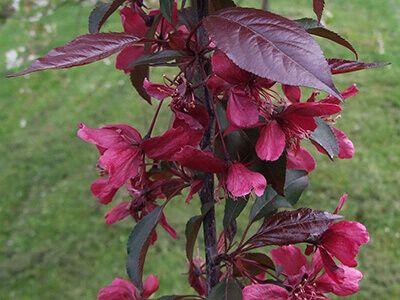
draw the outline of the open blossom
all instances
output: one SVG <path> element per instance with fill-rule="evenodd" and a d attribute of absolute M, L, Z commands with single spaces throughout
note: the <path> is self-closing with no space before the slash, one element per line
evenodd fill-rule
<path fill-rule="evenodd" d="M 322 262 L 319 252 L 316 252 L 313 257 L 311 263 L 308 262 L 306 257 L 302 254 L 300 249 L 292 245 L 280 247 L 271 251 L 272 257 L 276 266 L 282 269 L 281 273 L 286 277 L 281 286 L 270 284 L 254 284 L 247 286 L 243 289 L 243 300 L 249 300 L 276 299 L 280 300 L 327 299 L 331 299 L 325 294 L 333 293 L 339 296 L 347 296 L 356 293 L 359 289 L 359 282 L 362 278 L 362 274 L 358 270 L 344 266 L 339 266 L 343 271 L 342 283 L 338 283 L 325 273 L 321 273 L 322 269 Z"/>
<path fill-rule="evenodd" d="M 265 177 L 259 173 L 250 170 L 240 163 L 232 163 L 229 167 L 226 182 L 226 186 L 228 191 L 235 197 L 239 197 L 244 196 L 248 194 L 253 190 L 257 196 L 262 196 L 265 190 L 267 183 Z"/>
<path fill-rule="evenodd" d="M 230 60 L 223 52 L 217 51 L 212 55 L 212 66 L 214 74 L 209 80 L 207 84 L 214 94 L 225 92 L 229 98 L 228 97 L 227 110 L 227 117 L 230 123 L 235 126 L 241 128 L 247 128 L 255 126 L 259 119 L 259 115 L 258 108 L 262 101 L 261 96 L 263 89 L 269 89 L 275 82 L 257 76 L 241 69 Z"/>
<path fill-rule="evenodd" d="M 186 82 L 179 82 L 175 87 L 152 83 L 145 79 L 144 87 L 149 95 L 161 101 L 168 97 L 172 98 L 170 105 L 174 115 L 174 119 L 171 127 L 164 134 L 147 139 L 142 145 L 148 157 L 153 159 L 174 160 L 174 156 L 185 146 L 197 147 L 200 143 L 206 127 L 208 123 L 209 116 L 204 106 L 199 103 L 195 103 L 194 92 L 190 87 L 188 87 Z"/>
<path fill-rule="evenodd" d="M 296 147 L 300 140 L 309 136 L 317 127 L 314 117 L 327 116 L 340 112 L 341 108 L 337 104 L 309 102 L 304 102 L 302 103 L 294 103 L 289 105 L 280 112 L 274 112 L 271 116 L 271 120 L 266 122 L 260 129 L 260 136 L 256 145 L 256 151 L 259 158 L 268 161 L 273 161 L 278 159 L 288 145 L 291 146 Z"/>
<path fill-rule="evenodd" d="M 141 292 L 136 288 L 134 284 L 127 280 L 118 278 L 114 279 L 110 285 L 100 289 L 98 295 L 98 300 L 142 300 L 146 299 L 151 296 L 154 292 L 158 290 L 159 284 L 157 277 L 154 275 L 149 275 L 146 279 L 143 286 L 143 291 Z"/>
<path fill-rule="evenodd" d="M 185 147 L 174 157 L 178 162 L 184 166 L 205 172 L 215 173 L 219 174 L 222 184 L 231 195 L 236 198 L 247 195 L 254 191 L 257 196 L 262 196 L 267 185 L 265 177 L 260 173 L 249 170 L 246 166 L 239 162 L 226 162 L 218 158 L 206 151 L 196 149 L 192 147 Z"/>
<path fill-rule="evenodd" d="M 132 34 L 139 37 L 145 37 L 148 30 L 149 30 L 154 19 L 154 16 L 159 13 L 159 10 L 153 10 L 146 14 L 137 2 L 129 6 L 125 6 L 120 10 L 120 14 L 124 32 Z M 134 45 L 124 48 L 118 55 L 116 61 L 116 68 L 124 71 L 127 73 L 133 71 L 133 68 L 129 66 L 131 63 L 144 54 L 144 45 Z M 165 23 L 167 23 L 165 19 Z"/>
<path fill-rule="evenodd" d="M 106 224 L 113 224 L 120 221 L 129 216 L 130 216 L 137 222 L 156 208 L 160 206 L 154 202 L 158 199 L 160 199 L 168 197 L 162 192 L 162 186 L 170 183 L 168 181 L 162 180 L 153 181 L 146 179 L 140 180 L 136 178 L 131 180 L 128 185 L 128 191 L 132 197 L 132 201 L 124 201 L 118 204 L 108 211 L 105 217 Z M 168 223 L 164 213 L 162 213 L 159 223 L 173 239 L 176 239 L 177 235 L 175 230 Z M 157 238 L 154 231 L 154 233 L 152 241 L 154 242 Z"/>
<path fill-rule="evenodd" d="M 319 249 L 322 257 L 325 269 L 330 276 L 340 281 L 340 269 L 337 268 L 333 258 L 337 258 L 342 264 L 348 267 L 356 267 L 357 265 L 356 257 L 358 254 L 360 246 L 369 242 L 369 234 L 365 226 L 359 222 L 349 221 L 340 221 L 330 225 L 327 231 L 324 232 L 317 243 Z M 339 212 L 347 199 L 347 194 L 345 194 L 340 198 L 338 206 L 335 210 L 335 214 Z"/>
<path fill-rule="evenodd" d="M 83 124 L 79 124 L 78 137 L 89 143 L 96 145 L 99 151 L 100 155 L 98 162 L 98 166 L 105 177 L 96 180 L 92 183 L 91 190 L 94 196 L 98 198 L 101 203 L 105 204 L 111 202 L 114 195 L 118 189 L 126 183 L 128 179 L 135 177 L 138 173 L 142 162 L 143 157 L 141 147 L 142 138 L 137 130 L 127 125 L 121 124 L 109 125 L 99 128 L 90 128 Z"/>
<path fill-rule="evenodd" d="M 205 275 L 206 270 L 205 269 L 205 260 L 200 257 L 195 257 L 191 263 L 189 263 L 188 280 L 189 283 L 192 288 L 201 296 L 205 296 L 207 291 L 207 285 Z"/>

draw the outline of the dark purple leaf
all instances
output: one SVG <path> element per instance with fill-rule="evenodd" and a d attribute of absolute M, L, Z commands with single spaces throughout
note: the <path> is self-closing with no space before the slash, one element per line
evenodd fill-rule
<path fill-rule="evenodd" d="M 209 295 L 208 294 L 207 300 L 242 300 L 242 291 L 239 285 L 235 279 L 233 278 L 223 278 L 217 285 L 213 287 Z"/>
<path fill-rule="evenodd" d="M 145 54 L 137 58 L 136 60 L 129 64 L 130 69 L 139 65 L 149 65 L 151 66 L 162 65 L 173 60 L 177 59 L 182 58 L 189 55 L 189 54 L 182 51 L 172 50 L 164 50 L 156 53 L 146 54 Z"/>
<path fill-rule="evenodd" d="M 335 58 L 331 58 L 327 60 L 329 65 L 331 69 L 332 74 L 340 74 L 344 73 L 353 72 L 366 69 L 377 68 L 383 67 L 388 65 L 391 63 L 368 63 L 357 61 L 347 60 Z"/>
<path fill-rule="evenodd" d="M 339 152 L 339 147 L 338 142 L 336 136 L 331 128 L 325 121 L 320 118 L 315 118 L 315 121 L 318 127 L 311 133 L 310 138 L 312 141 L 316 143 L 324 149 L 331 159 L 335 156 L 338 156 Z"/>
<path fill-rule="evenodd" d="M 151 104 L 151 98 L 147 93 L 143 86 L 143 83 L 145 78 L 149 78 L 149 66 L 143 65 L 139 66 L 135 66 L 134 71 L 130 72 L 130 79 L 133 86 L 141 97 L 145 100 L 150 104 Z"/>
<path fill-rule="evenodd" d="M 239 197 L 238 199 L 234 200 L 230 198 L 226 199 L 225 203 L 224 214 L 223 222 L 224 228 L 228 228 L 230 224 L 236 220 L 239 216 L 246 206 L 248 202 L 247 199 L 243 197 Z"/>
<path fill-rule="evenodd" d="M 294 20 L 298 23 L 309 33 L 320 37 L 328 39 L 347 48 L 355 54 L 357 60 L 358 58 L 358 54 L 350 42 L 349 42 L 338 34 L 326 28 L 319 22 L 313 19 L 309 18 L 305 18 L 296 20 Z"/>
<path fill-rule="evenodd" d="M 274 161 L 266 161 L 258 159 L 255 164 L 251 168 L 251 169 L 262 174 L 266 178 L 267 182 L 271 185 L 278 194 L 284 195 L 284 189 L 286 173 L 287 157 L 285 151 L 278 160 Z"/>
<path fill-rule="evenodd" d="M 90 14 L 88 27 L 89 29 L 89 33 L 95 33 L 99 32 L 102 26 L 107 20 L 118 8 L 120 6 L 126 1 L 124 0 L 114 0 L 113 2 L 109 3 L 99 3 L 93 10 Z"/>
<path fill-rule="evenodd" d="M 126 266 L 129 277 L 134 284 L 137 288 L 142 289 L 143 285 L 142 280 L 144 263 L 146 254 L 149 247 L 150 243 L 151 236 L 154 230 L 162 215 L 162 211 L 163 207 L 158 207 L 141 220 L 140 220 L 133 229 L 129 237 L 127 245 L 128 258 Z"/>
<path fill-rule="evenodd" d="M 125 33 L 97 33 L 95 34 L 89 34 L 80 36 L 63 46 L 53 49 L 46 55 L 34 61 L 31 66 L 21 72 L 11 75 L 10 77 L 22 76 L 33 72 L 50 69 L 60 69 L 83 65 L 91 63 L 105 58 L 119 51 L 125 47 L 134 43 L 141 41 L 141 39 L 133 35 Z"/>
<path fill-rule="evenodd" d="M 159 3 L 160 10 L 165 19 L 171 24 L 173 23 L 173 12 L 174 0 L 160 0 Z"/>
<path fill-rule="evenodd" d="M 296 204 L 303 192 L 308 187 L 309 181 L 307 176 L 307 172 L 300 170 L 287 170 L 286 174 L 286 178 L 284 192 L 285 196 L 278 195 L 274 189 L 269 185 L 261 197 L 257 197 L 251 209 L 249 216 L 249 222 L 251 223 L 256 221 L 262 218 L 268 217 L 277 211 L 280 207 L 292 207 L 292 205 Z"/>
<path fill-rule="evenodd" d="M 331 222 L 342 217 L 327 212 L 319 211 L 315 211 L 309 208 L 301 208 L 293 211 L 285 211 L 279 212 L 266 219 L 256 234 L 249 239 L 247 243 L 248 244 L 255 248 L 271 245 L 284 245 L 315 241 L 319 237 L 327 230 Z"/>
<path fill-rule="evenodd" d="M 264 273 L 268 269 L 274 270 L 275 266 L 273 262 L 270 257 L 262 253 L 245 253 L 235 259 L 240 265 L 242 267 L 246 270 L 246 272 L 254 276 Z M 243 276 L 238 267 L 235 266 L 233 270 L 234 276 L 239 277 Z"/>
<path fill-rule="evenodd" d="M 317 19 L 320 23 L 322 17 L 323 9 L 324 11 L 325 1 L 323 0 L 313 0 L 313 8 L 315 15 L 316 13 Z"/>
<path fill-rule="evenodd" d="M 185 231 L 186 241 L 186 257 L 190 263 L 193 259 L 193 255 L 194 247 L 196 242 L 197 236 L 204 218 L 207 213 L 211 208 L 213 204 L 205 205 L 202 209 L 202 213 L 201 215 L 197 215 L 190 218 L 186 225 Z"/>
<path fill-rule="evenodd" d="M 278 15 L 265 11 L 248 8 L 230 8 L 218 12 L 204 19 L 203 23 L 210 37 L 223 52 L 236 64 L 240 67 L 259 76 L 273 80 L 284 84 L 298 86 L 306 86 L 326 91 L 341 99 L 340 94 L 334 86 L 330 70 L 320 47 L 308 33 L 297 23 Z"/>

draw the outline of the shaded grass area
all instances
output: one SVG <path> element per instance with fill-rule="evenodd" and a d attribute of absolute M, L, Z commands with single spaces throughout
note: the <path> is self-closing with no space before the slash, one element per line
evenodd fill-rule
<path fill-rule="evenodd" d="M 77 123 L 82 121 L 92 126 L 115 122 L 132 124 L 143 132 L 150 121 L 152 108 L 142 101 L 132 91 L 128 77 L 102 62 L 78 69 L 34 74 L 27 77 L 10 80 L 0 79 L 0 163 L 2 167 L 0 174 L 0 299 L 94 299 L 98 288 L 107 284 L 115 277 L 125 277 L 125 245 L 132 223 L 128 220 L 113 226 L 105 226 L 102 217 L 108 208 L 98 206 L 88 191 L 89 183 L 96 177 L 95 162 L 98 155 L 93 147 L 82 142 L 75 136 Z M 394 64 L 386 69 L 340 76 L 335 79 L 341 89 L 356 81 L 361 90 L 360 94 L 346 104 L 338 127 L 346 131 L 356 145 L 357 152 L 353 160 L 333 163 L 322 157 L 318 158 L 319 168 L 311 175 L 311 187 L 299 204 L 332 211 L 342 192 L 347 191 L 350 197 L 343 212 L 349 219 L 356 219 L 366 224 L 371 233 L 371 243 L 361 251 L 360 267 L 365 276 L 360 294 L 351 299 L 395 299 L 400 297 L 400 249 L 400 205 L 398 199 L 400 176 L 400 158 L 399 127 L 400 105 L 399 74 L 400 32 L 396 29 L 400 24 L 400 2 L 396 0 L 380 1 L 379 0 L 328 1 L 327 25 L 349 38 L 360 52 L 361 59 L 367 61 L 390 61 Z M 15 16 L 0 27 L 0 74 L 5 75 L 4 54 L 11 49 L 24 46 L 34 54 L 44 54 L 50 47 L 62 44 L 76 35 L 85 33 L 86 18 L 89 8 L 64 5 L 53 14 L 33 23 L 29 22 L 22 16 Z M 159 294 L 190 292 L 185 281 L 184 225 L 193 212 L 199 211 L 196 199 L 188 206 L 178 197 L 167 210 L 167 217 L 178 232 L 180 238 L 174 242 L 160 229 L 158 243 L 150 250 L 146 272 L 156 273 L 160 277 L 161 289 Z M 271 1 L 271 10 L 294 18 L 313 15 L 310 1 L 298 1 L 298 7 L 288 0 L 274 1 Z M 323 46 L 328 56 L 352 57 L 345 49 L 324 42 Z M 160 132 L 168 123 L 168 113 L 163 113 L 158 124 Z M 56 28 L 49 34 L 45 29 L 47 24 L 56 24 Z M 116 17 L 107 28 L 118 30 Z M 258 5 L 258 1 L 241 1 L 249 5 Z M 173 75 L 170 69 L 161 72 Z M 124 198 L 122 194 L 117 197 L 116 202 Z M 38 33 L 31 37 L 32 29 Z"/>

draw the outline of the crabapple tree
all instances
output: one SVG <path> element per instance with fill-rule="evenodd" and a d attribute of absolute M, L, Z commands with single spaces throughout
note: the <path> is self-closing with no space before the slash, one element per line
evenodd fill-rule
<path fill-rule="evenodd" d="M 127 242 L 127 279 L 117 278 L 109 285 L 100 289 L 98 300 L 124 299 L 129 300 L 149 299 L 159 286 L 158 278 L 151 273 L 143 282 L 143 271 L 148 248 L 157 243 L 157 230 L 164 229 L 173 239 L 177 238 L 176 230 L 169 224 L 164 208 L 173 202 L 187 210 L 191 201 L 201 201 L 201 211 L 188 220 L 185 231 L 188 284 L 193 288 L 194 295 L 169 295 L 157 299 L 245 299 L 328 299 L 328 293 L 345 296 L 358 292 L 362 273 L 356 269 L 358 249 L 370 239 L 365 225 L 352 221 L 345 221 L 339 213 L 347 198 L 347 194 L 343 194 L 336 209 L 326 212 L 305 207 L 294 208 L 309 183 L 308 175 L 316 168 L 315 157 L 303 147 L 307 142 L 331 160 L 353 158 L 354 144 L 336 124 L 347 99 L 356 96 L 358 89 L 354 83 L 342 92 L 334 86 L 333 75 L 383 66 L 383 64 L 361 62 L 355 49 L 347 40 L 324 26 L 321 20 L 325 4 L 323 0 L 310 1 L 317 19 L 306 18 L 294 20 L 264 10 L 237 7 L 232 0 L 194 0 L 189 4 L 185 1 L 159 0 L 159 8 L 151 9 L 142 0 L 116 0 L 98 4 L 89 16 L 89 33 L 81 36 L 37 59 L 26 69 L 10 76 L 19 76 L 42 70 L 68 68 L 88 64 L 116 54 L 116 69 L 125 72 L 145 105 L 153 104 L 155 109 L 146 132 L 140 132 L 129 124 L 111 124 L 98 128 L 81 123 L 77 135 L 86 142 L 95 145 L 99 154 L 97 164 L 101 174 L 91 185 L 91 192 L 102 205 L 114 205 L 105 216 L 105 223 L 113 224 L 129 217 L 135 224 Z M 326 58 L 313 36 L 325 38 L 347 48 L 356 59 Z M 153 134 L 161 107 L 168 106 L 171 117 L 170 126 L 160 135 Z M 103 25 L 113 13 L 120 13 L 123 32 L 100 32 Z M 149 78 L 150 68 L 172 66 L 176 74 L 164 76 L 162 85 Z M 203 257 L 193 255 L 199 229 L 203 228 L 205 252 Z M 115 205 L 112 200 L 119 189 L 127 190 L 129 197 Z M 243 213 L 248 214 L 246 227 L 238 231 L 236 219 Z M 215 206 L 224 206 L 223 220 L 216 220 Z M 221 222 L 221 232 L 217 232 L 217 222 Z"/>

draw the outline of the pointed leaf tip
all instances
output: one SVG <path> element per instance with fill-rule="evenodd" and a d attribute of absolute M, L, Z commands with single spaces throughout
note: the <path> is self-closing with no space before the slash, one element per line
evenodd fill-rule
<path fill-rule="evenodd" d="M 321 49 L 311 36 L 297 23 L 278 15 L 265 11 L 249 8 L 228 8 L 209 16 L 202 21 L 211 39 L 231 60 L 241 68 L 262 77 L 277 81 L 284 84 L 298 86 L 305 86 L 323 90 L 341 99 L 341 95 L 334 85 L 331 72 Z M 290 41 L 296 40 L 295 45 Z"/>
<path fill-rule="evenodd" d="M 141 39 L 131 34 L 110 32 L 111 33 L 102 33 L 88 34 L 80 36 L 60 47 L 55 48 L 50 51 L 44 56 L 34 61 L 29 67 L 22 71 L 8 76 L 9 77 L 16 77 L 39 71 L 51 69 L 61 69 L 88 64 L 105 58 L 121 50 L 130 44 L 140 42 Z"/>

